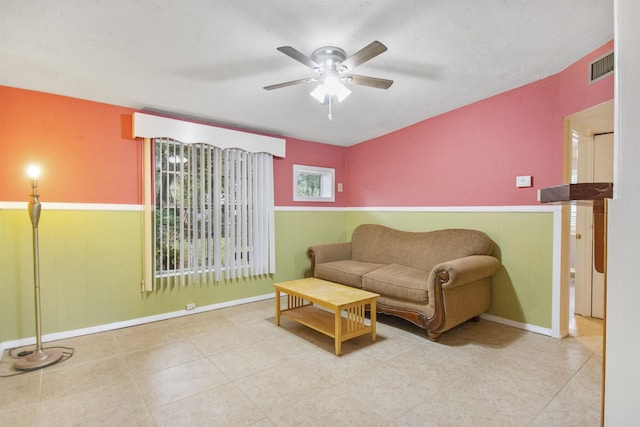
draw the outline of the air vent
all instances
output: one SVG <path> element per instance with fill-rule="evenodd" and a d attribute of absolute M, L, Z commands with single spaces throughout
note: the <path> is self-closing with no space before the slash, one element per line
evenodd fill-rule
<path fill-rule="evenodd" d="M 613 74 L 614 68 L 614 51 L 607 54 L 590 63 L 590 78 L 589 82 L 592 83 Z"/>

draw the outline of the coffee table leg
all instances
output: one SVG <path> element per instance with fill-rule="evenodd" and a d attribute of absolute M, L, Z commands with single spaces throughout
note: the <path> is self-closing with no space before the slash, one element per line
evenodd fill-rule
<path fill-rule="evenodd" d="M 276 295 L 275 299 L 276 309 L 276 325 L 279 326 L 280 326 L 280 290 L 278 289 L 276 289 L 275 295 Z"/>
<path fill-rule="evenodd" d="M 377 321 L 376 312 L 376 301 L 377 300 L 373 299 L 370 305 L 370 316 L 371 336 L 371 340 L 374 341 L 376 340 L 376 319 Z"/>
<path fill-rule="evenodd" d="M 335 323 L 335 353 L 338 357 L 341 353 L 341 347 L 342 339 L 341 335 L 342 329 L 342 325 L 341 310 L 336 308 L 334 321 Z"/>

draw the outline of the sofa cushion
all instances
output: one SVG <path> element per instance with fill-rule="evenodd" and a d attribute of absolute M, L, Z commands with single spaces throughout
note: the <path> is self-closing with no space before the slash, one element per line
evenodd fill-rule
<path fill-rule="evenodd" d="M 390 264 L 364 275 L 362 281 L 364 290 L 377 293 L 392 298 L 419 303 L 428 303 L 428 272 L 418 269 L 397 264 Z"/>
<path fill-rule="evenodd" d="M 382 264 L 378 264 L 348 260 L 341 260 L 316 265 L 315 270 L 315 277 L 326 280 L 358 288 L 362 288 L 362 276 L 365 274 L 385 266 Z"/>
<path fill-rule="evenodd" d="M 362 224 L 355 229 L 352 235 L 352 252 L 351 259 L 363 262 L 386 264 L 397 264 L 420 269 L 428 272 L 436 265 L 448 261 L 472 255 L 490 255 L 494 244 L 489 237 L 481 231 L 464 229 L 448 229 L 425 232 L 414 232 L 402 231 L 375 224 Z"/>

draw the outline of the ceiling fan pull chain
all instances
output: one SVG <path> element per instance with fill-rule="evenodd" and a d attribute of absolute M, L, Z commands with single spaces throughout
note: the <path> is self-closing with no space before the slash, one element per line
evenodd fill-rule
<path fill-rule="evenodd" d="M 329 95 L 329 112 L 328 117 L 331 122 L 332 120 L 332 97 L 333 96 Z"/>

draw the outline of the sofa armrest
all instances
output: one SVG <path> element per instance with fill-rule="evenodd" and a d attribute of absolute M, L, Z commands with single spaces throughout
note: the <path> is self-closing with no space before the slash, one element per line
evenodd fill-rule
<path fill-rule="evenodd" d="M 427 319 L 425 323 L 431 337 L 438 337 L 440 332 L 458 324 L 463 321 L 477 315 L 486 309 L 490 303 L 490 296 L 483 295 L 486 291 L 481 290 L 486 287 L 487 279 L 499 270 L 501 265 L 497 258 L 487 255 L 473 255 L 441 263 L 435 266 L 429 274 L 428 285 L 428 294 L 429 304 L 433 310 L 433 316 Z M 456 294 L 456 297 L 450 300 L 446 298 L 446 294 Z"/>
<path fill-rule="evenodd" d="M 497 272 L 500 267 L 500 263 L 497 258 L 487 255 L 474 255 L 449 261 L 436 265 L 431 272 L 429 282 L 429 293 L 434 292 L 433 285 L 434 287 L 437 278 L 443 289 L 451 288 L 473 282 L 490 276 Z"/>
<path fill-rule="evenodd" d="M 311 265 L 310 273 L 313 278 L 315 275 L 315 265 L 323 263 L 342 260 L 347 260 L 351 259 L 351 242 L 346 242 L 340 243 L 310 246 L 307 250 L 307 257 L 310 261 Z"/>

